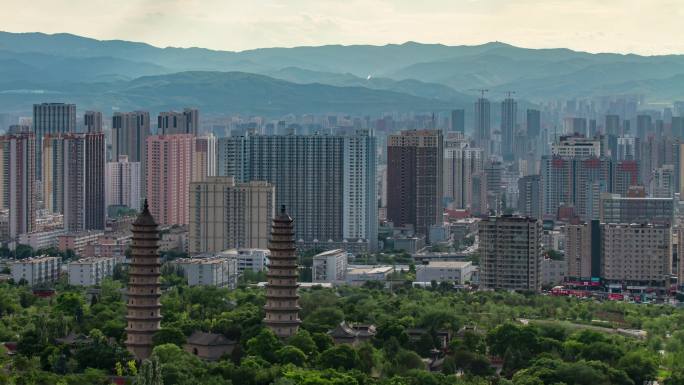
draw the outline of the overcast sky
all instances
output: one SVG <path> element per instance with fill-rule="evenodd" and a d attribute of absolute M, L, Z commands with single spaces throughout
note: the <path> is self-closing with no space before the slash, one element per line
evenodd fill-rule
<path fill-rule="evenodd" d="M 501 41 L 529 48 L 562 47 L 593 52 L 612 52 L 650 54 L 684 53 L 684 0 L 240 0 L 1 0 L 0 30 L 15 32 L 39 31 L 48 33 L 67 32 L 99 39 L 120 39 L 146 42 L 158 46 L 202 47 L 227 50 L 240 50 L 264 47 L 334 44 L 383 44 L 410 41 L 456 45 Z"/>

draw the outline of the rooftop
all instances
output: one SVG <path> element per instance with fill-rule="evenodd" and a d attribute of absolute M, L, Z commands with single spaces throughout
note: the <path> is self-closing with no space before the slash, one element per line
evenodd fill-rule
<path fill-rule="evenodd" d="M 430 261 L 427 266 L 431 267 L 442 268 L 462 268 L 473 264 L 469 261 Z"/>
<path fill-rule="evenodd" d="M 384 274 L 392 272 L 395 268 L 392 266 L 357 266 L 359 265 L 350 267 L 347 271 L 347 274 L 363 275 L 364 274 Z"/>
<path fill-rule="evenodd" d="M 319 257 L 325 257 L 340 254 L 345 254 L 346 256 L 346 251 L 342 249 L 332 249 L 334 250 L 330 250 L 322 252 L 314 256 L 314 258 Z"/>
<path fill-rule="evenodd" d="M 111 260 L 116 258 L 113 257 L 86 257 L 88 258 L 83 258 L 70 262 L 69 265 L 83 265 L 90 264 L 106 260 Z"/>

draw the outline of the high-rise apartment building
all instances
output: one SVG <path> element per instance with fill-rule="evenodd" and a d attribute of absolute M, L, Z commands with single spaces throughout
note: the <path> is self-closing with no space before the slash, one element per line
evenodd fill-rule
<path fill-rule="evenodd" d="M 601 213 L 600 217 L 602 223 L 639 223 L 672 224 L 674 220 L 675 208 L 675 203 L 673 198 L 658 198 L 636 197 L 621 196 L 617 194 L 603 194 L 601 197 Z"/>
<path fill-rule="evenodd" d="M 0 208 L 9 210 L 7 234 L 12 241 L 21 234 L 33 231 L 36 217 L 35 190 L 35 141 L 34 134 L 30 132 L 25 132 L 0 136 Z"/>
<path fill-rule="evenodd" d="M 160 112 L 158 117 L 157 130 L 157 134 L 162 135 L 185 134 L 190 134 L 197 136 L 199 132 L 199 112 L 197 109 L 187 108 L 182 112 L 171 111 L 169 112 Z"/>
<path fill-rule="evenodd" d="M 614 172 L 613 192 L 625 196 L 631 185 L 632 187 L 640 184 L 639 162 L 632 160 L 617 161 Z"/>
<path fill-rule="evenodd" d="M 677 230 L 677 253 L 678 257 L 677 270 L 676 275 L 677 273 L 677 278 L 678 286 L 680 289 L 684 288 L 684 231 L 684 227 L 680 226 Z"/>
<path fill-rule="evenodd" d="M 465 134 L 465 109 L 456 109 L 451 111 L 451 132 L 459 132 Z"/>
<path fill-rule="evenodd" d="M 536 138 L 540 136 L 541 130 L 541 111 L 534 109 L 527 109 L 527 113 L 526 126 L 527 136 L 531 138 Z"/>
<path fill-rule="evenodd" d="M 84 115 L 84 121 L 85 131 L 91 133 L 102 132 L 102 113 L 97 111 L 86 111 Z"/>
<path fill-rule="evenodd" d="M 108 162 L 106 166 L 105 175 L 106 184 L 105 189 L 106 203 L 106 207 L 115 206 L 121 206 L 130 208 L 139 211 L 142 203 L 141 188 L 141 181 L 140 177 L 141 171 L 141 166 L 140 162 L 129 162 L 128 155 L 120 155 L 117 162 Z"/>
<path fill-rule="evenodd" d="M 621 135 L 620 124 L 620 115 L 605 115 L 605 134 L 617 137 Z"/>
<path fill-rule="evenodd" d="M 195 138 L 194 141 L 194 156 L 192 164 L 193 169 L 192 173 L 193 177 L 193 181 L 202 181 L 209 177 L 216 176 L 217 168 L 217 142 L 216 137 L 212 134 L 207 134 L 207 135 Z"/>
<path fill-rule="evenodd" d="M 238 183 L 244 181 L 248 178 L 245 174 L 246 160 L 245 151 L 248 147 L 246 145 L 247 137 L 243 136 L 236 136 L 232 137 L 220 137 L 217 141 L 217 147 L 216 176 L 233 176 Z"/>
<path fill-rule="evenodd" d="M 71 133 L 46 136 L 43 141 L 43 165 L 44 175 L 42 184 L 45 207 L 52 212 L 64 214 L 64 228 L 69 231 L 78 231 L 94 229 L 104 229 L 105 223 L 105 146 L 104 133 Z"/>
<path fill-rule="evenodd" d="M 509 97 L 502 101 L 501 105 L 502 117 L 501 123 L 502 141 L 502 155 L 505 160 L 512 160 L 514 155 L 514 140 L 518 122 L 517 117 L 517 102 Z"/>
<path fill-rule="evenodd" d="M 274 186 L 267 182 L 257 181 L 236 184 L 233 177 L 208 177 L 205 181 L 193 182 L 190 186 L 190 193 L 189 250 L 190 254 L 199 253 L 216 252 L 233 248 L 257 248 L 262 249 L 268 246 L 270 226 L 275 210 L 275 191 Z"/>
<path fill-rule="evenodd" d="M 653 127 L 652 119 L 650 115 L 646 115 L 640 114 L 642 115 L 637 115 L 637 130 L 636 135 L 638 138 L 645 139 L 650 132 L 652 131 Z"/>
<path fill-rule="evenodd" d="M 600 140 L 577 135 L 571 135 L 569 136 L 562 136 L 558 142 L 552 144 L 552 155 L 564 157 L 599 157 L 601 154 L 601 145 Z"/>
<path fill-rule="evenodd" d="M 114 113 L 112 120 L 112 144 L 111 161 L 117 161 L 121 155 L 127 155 L 129 162 L 139 162 L 141 171 L 140 179 L 141 193 L 143 197 L 145 196 L 146 182 L 146 163 L 147 159 L 146 152 L 146 140 L 150 133 L 150 119 L 149 112 L 145 111 L 134 111 L 132 112 Z"/>
<path fill-rule="evenodd" d="M 669 281 L 672 270 L 672 247 L 670 226 L 664 225 L 642 224 L 620 224 L 610 223 L 602 225 L 602 231 L 601 252 L 602 256 L 601 271 L 601 276 L 608 284 L 613 283 L 642 286 L 657 287 L 664 289 L 669 288 Z"/>
<path fill-rule="evenodd" d="M 397 135 L 389 135 L 388 140 L 387 160 L 388 168 L 388 198 L 387 217 L 397 227 L 412 226 L 416 233 L 428 236 L 430 226 L 441 223 L 443 210 L 442 206 L 443 188 L 443 138 L 440 130 L 421 130 L 419 131 L 405 131 Z"/>
<path fill-rule="evenodd" d="M 474 139 L 477 146 L 484 149 L 486 154 L 490 154 L 491 130 L 491 106 L 489 100 L 481 96 L 475 103 L 474 112 Z"/>
<path fill-rule="evenodd" d="M 472 207 L 473 197 L 473 186 L 472 179 L 473 175 L 483 170 L 484 154 L 482 149 L 468 147 L 467 141 L 457 139 L 447 138 L 444 143 L 444 196 L 452 201 L 453 208 L 465 209 Z"/>
<path fill-rule="evenodd" d="M 236 182 L 257 181 L 267 181 L 276 187 L 276 206 L 286 205 L 290 214 L 296 219 L 295 225 L 298 236 L 298 248 L 337 248 L 365 250 L 377 248 L 376 144 L 376 138 L 366 130 L 359 130 L 352 134 L 338 135 L 253 135 L 242 137 L 221 138 L 218 144 L 218 175 L 235 175 Z"/>
<path fill-rule="evenodd" d="M 76 108 L 75 104 L 54 103 L 33 104 L 33 132 L 35 133 L 36 177 L 37 180 L 42 180 L 42 141 L 44 136 L 61 133 L 76 132 Z"/>
<path fill-rule="evenodd" d="M 150 203 L 150 211 L 159 224 L 166 225 L 178 224 L 183 225 L 188 224 L 189 208 L 189 185 L 193 179 L 194 137 L 190 134 L 176 134 L 172 135 L 156 135 L 147 137 L 146 164 L 146 188 L 147 198 Z"/>
<path fill-rule="evenodd" d="M 630 136 L 624 137 L 617 137 L 617 153 L 615 157 L 616 161 L 630 160 L 637 161 L 641 160 L 641 143 L 639 138 L 634 137 Z"/>
<path fill-rule="evenodd" d="M 523 216 L 530 217 L 536 219 L 542 219 L 542 202 L 541 175 L 529 175 L 523 177 L 518 180 L 518 203 L 517 208 L 519 213 Z"/>
<path fill-rule="evenodd" d="M 479 238 L 479 251 L 481 263 L 481 275 L 480 282 L 483 287 L 491 289 L 516 290 L 537 292 L 541 289 L 540 268 L 542 256 L 541 242 L 542 228 L 541 221 L 525 217 L 509 216 L 501 216 L 499 217 L 490 217 L 481 221 L 478 226 Z"/>
<path fill-rule="evenodd" d="M 576 136 L 562 137 L 559 142 L 553 145 L 552 151 L 554 155 L 542 157 L 541 168 L 543 215 L 556 216 L 559 208 L 564 207 L 574 209 L 575 215 L 584 220 L 595 219 L 593 207 L 598 207 L 598 202 L 601 192 L 613 192 L 614 176 L 614 165 L 611 159 L 600 156 L 600 142 Z"/>
<path fill-rule="evenodd" d="M 652 178 L 650 182 L 650 196 L 654 198 L 673 198 L 676 190 L 675 185 L 675 171 L 674 166 L 670 164 L 666 164 L 661 167 L 654 170 Z"/>
<path fill-rule="evenodd" d="M 566 117 L 563 121 L 563 133 L 566 135 L 574 136 L 576 135 L 585 136 L 588 134 L 587 127 L 587 118 L 571 117 Z"/>

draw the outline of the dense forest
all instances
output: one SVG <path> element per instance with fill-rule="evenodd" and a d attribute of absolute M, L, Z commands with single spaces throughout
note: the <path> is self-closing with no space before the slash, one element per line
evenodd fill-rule
<path fill-rule="evenodd" d="M 125 306 L 121 281 L 108 280 L 96 291 L 59 284 L 55 295 L 49 298 L 36 297 L 27 286 L 0 284 L 0 341 L 16 342 L 14 355 L 0 350 L 0 384 L 57 384 L 62 385 L 109 384 L 116 380 L 134 384 L 330 385 L 357 385 L 505 384 L 528 385 L 548 384 L 635 385 L 656 379 L 668 385 L 684 384 L 684 311 L 668 306 L 603 302 L 559 297 L 492 292 L 455 292 L 446 285 L 423 289 L 402 286 L 387 290 L 375 284 L 360 288 L 314 289 L 300 290 L 303 322 L 298 334 L 287 340 L 280 340 L 262 326 L 264 291 L 244 284 L 236 290 L 186 286 L 176 274 L 167 272 L 164 278 L 166 290 L 162 298 L 163 327 L 155 336 L 155 350 L 150 360 L 137 364 L 124 347 Z M 239 343 L 232 353 L 215 362 L 205 362 L 181 348 L 188 337 L 196 330 L 217 333 Z M 335 344 L 327 332 L 343 321 L 376 325 L 376 336 L 358 345 Z M 452 337 L 445 349 L 438 345 L 438 334 L 448 332 Z M 418 339 L 409 337 L 408 330 L 424 330 Z M 64 336 L 83 336 L 65 344 Z"/>

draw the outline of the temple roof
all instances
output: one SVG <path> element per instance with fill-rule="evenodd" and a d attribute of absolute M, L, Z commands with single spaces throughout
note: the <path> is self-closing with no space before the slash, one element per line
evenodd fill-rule
<path fill-rule="evenodd" d="M 218 346 L 233 345 L 237 342 L 228 339 L 224 335 L 220 334 L 212 333 L 208 333 L 200 331 L 195 331 L 187 340 L 188 344 L 204 346 Z"/>

